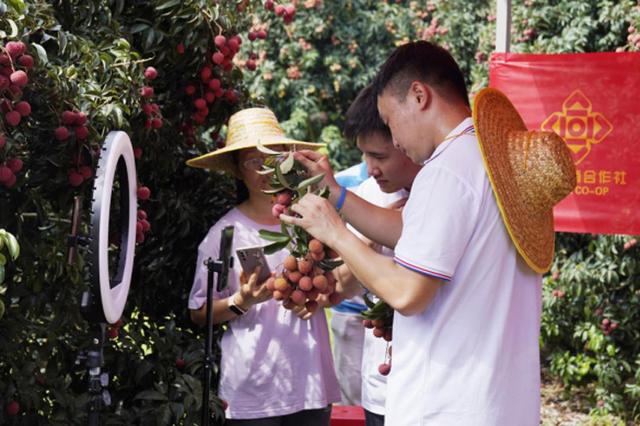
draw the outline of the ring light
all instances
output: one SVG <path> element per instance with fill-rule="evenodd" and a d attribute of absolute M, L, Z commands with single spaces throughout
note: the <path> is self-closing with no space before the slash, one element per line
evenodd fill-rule
<path fill-rule="evenodd" d="M 135 248 L 137 212 L 137 183 L 135 163 L 132 146 L 128 135 L 122 131 L 113 131 L 108 134 L 101 150 L 94 184 L 89 237 L 89 271 L 91 296 L 95 303 L 91 315 L 100 320 L 113 324 L 119 320 L 124 309 L 131 281 Z M 110 219 L 119 221 L 119 229 L 115 236 L 118 249 L 115 265 L 109 265 L 110 238 L 112 243 L 114 236 L 110 234 Z M 119 217 L 111 218 L 112 194 L 115 184 L 119 190 L 119 213 Z M 115 266 L 115 270 L 111 272 L 111 266 Z"/>

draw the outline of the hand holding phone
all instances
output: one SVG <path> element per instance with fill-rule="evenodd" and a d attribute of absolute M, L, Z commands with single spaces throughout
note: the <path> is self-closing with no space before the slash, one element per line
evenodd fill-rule
<path fill-rule="evenodd" d="M 241 266 L 247 277 L 254 272 L 257 266 L 261 267 L 257 282 L 261 284 L 271 276 L 271 271 L 266 259 L 263 249 L 263 247 L 248 247 L 246 248 L 241 248 L 236 250 L 236 254 L 240 262 Z"/>

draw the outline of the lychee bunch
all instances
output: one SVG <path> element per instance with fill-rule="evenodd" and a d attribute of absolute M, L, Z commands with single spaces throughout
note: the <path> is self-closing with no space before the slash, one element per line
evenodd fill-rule
<path fill-rule="evenodd" d="M 160 107 L 157 103 L 151 102 L 151 98 L 156 94 L 150 82 L 156 79 L 158 75 L 157 71 L 154 67 L 150 66 L 144 70 L 144 76 L 148 83 L 140 89 L 140 95 L 142 98 L 142 108 L 147 118 L 145 122 L 145 129 L 160 129 L 163 125 L 163 118 L 160 109 Z"/>
<path fill-rule="evenodd" d="M 276 16 L 281 17 L 286 25 L 293 22 L 296 13 L 296 9 L 295 5 L 291 3 L 284 5 L 278 4 L 271 0 L 266 0 L 264 6 L 265 8 L 274 12 Z"/>
<path fill-rule="evenodd" d="M 137 211 L 136 234 L 136 243 L 140 243 L 144 242 L 145 238 L 145 234 L 150 231 L 151 227 L 147 219 L 147 215 L 146 211 L 140 209 Z"/>
<path fill-rule="evenodd" d="M 335 260 L 338 254 L 318 240 L 312 237 L 302 228 L 292 225 L 282 224 L 282 232 L 260 230 L 261 238 L 273 242 L 265 248 L 265 253 L 272 253 L 287 247 L 291 255 L 286 258 L 281 272 L 267 282 L 267 288 L 273 291 L 274 299 L 283 301 L 284 308 L 291 308 L 305 306 L 310 313 L 318 308 L 317 302 L 320 295 L 325 295 L 331 304 L 340 303 L 340 297 L 335 291 L 335 279 L 331 270 L 343 263 L 339 260 Z M 289 207 L 322 180 L 323 175 L 309 177 L 305 168 L 294 159 L 292 152 L 281 152 L 273 151 L 261 146 L 257 148 L 267 155 L 262 170 L 258 173 L 271 175 L 270 189 L 264 192 L 272 194 L 274 203 L 271 211 L 276 218 L 285 213 L 289 213 Z M 315 188 L 313 192 L 321 196 L 328 196 L 328 188 Z"/>
<path fill-rule="evenodd" d="M 60 117 L 60 126 L 54 129 L 54 138 L 59 141 L 66 141 L 74 137 L 75 139 L 75 147 L 77 154 L 74 156 L 71 167 L 67 170 L 67 177 L 69 184 L 73 187 L 77 187 L 93 176 L 94 171 L 90 164 L 90 159 L 81 154 L 84 143 L 89 138 L 88 118 L 87 114 L 83 112 L 75 110 L 64 110 Z"/>
<path fill-rule="evenodd" d="M 9 41 L 0 49 L 0 109 L 4 122 L 5 133 L 0 133 L 0 184 L 7 188 L 13 187 L 17 180 L 17 174 L 23 169 L 23 161 L 16 155 L 10 156 L 7 140 L 10 136 L 12 129 L 20 125 L 23 120 L 31 114 L 32 110 L 30 103 L 22 98 L 24 90 L 29 82 L 28 74 L 35 64 L 33 57 L 27 53 L 27 45 L 21 41 Z"/>
<path fill-rule="evenodd" d="M 341 302 L 339 296 L 335 291 L 336 279 L 326 263 L 321 263 L 325 256 L 325 247 L 319 240 L 313 239 L 309 243 L 309 251 L 306 256 L 299 257 L 288 255 L 284 262 L 282 271 L 268 280 L 266 286 L 272 292 L 275 300 L 283 301 L 283 307 L 289 309 L 305 306 L 307 310 L 312 313 L 318 309 L 318 300 L 320 295 L 327 295 L 331 305 Z"/>
<path fill-rule="evenodd" d="M 362 312 L 363 321 L 362 322 L 364 327 L 373 330 L 373 336 L 384 339 L 387 343 L 387 350 L 384 362 L 379 367 L 379 373 L 383 375 L 388 375 L 391 369 L 391 348 L 390 344 L 393 336 L 392 330 L 394 311 L 385 301 L 379 300 L 375 303 L 371 301 L 367 295 L 363 295 L 363 299 L 368 307 L 366 311 Z"/>

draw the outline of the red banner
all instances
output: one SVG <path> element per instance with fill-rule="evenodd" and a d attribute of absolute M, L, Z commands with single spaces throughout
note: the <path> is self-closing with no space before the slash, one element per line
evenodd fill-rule
<path fill-rule="evenodd" d="M 529 129 L 539 129 L 556 132 L 564 139 L 573 154 L 577 170 L 577 186 L 572 194 L 554 208 L 556 230 L 570 232 L 616 234 L 640 234 L 640 71 L 640 53 L 535 54 L 515 54 L 493 53 L 490 64 L 490 85 L 504 92 L 519 111 Z"/>

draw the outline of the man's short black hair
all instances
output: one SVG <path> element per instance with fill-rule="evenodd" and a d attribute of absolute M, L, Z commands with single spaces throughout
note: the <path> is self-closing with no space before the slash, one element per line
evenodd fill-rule
<path fill-rule="evenodd" d="M 391 133 L 389 128 L 384 123 L 380 117 L 377 107 L 377 97 L 373 86 L 370 84 L 360 91 L 356 98 L 350 106 L 346 113 L 346 118 L 344 126 L 344 134 L 347 139 L 355 140 L 360 136 L 366 136 L 377 133 L 391 141 Z"/>
<path fill-rule="evenodd" d="M 391 90 L 392 95 L 404 99 L 413 81 L 421 81 L 433 87 L 441 96 L 448 97 L 454 96 L 469 106 L 468 94 L 463 74 L 455 60 L 447 50 L 435 44 L 425 41 L 416 41 L 398 47 L 389 57 L 382 66 L 374 82 L 376 96 L 380 95 L 386 90 Z"/>

